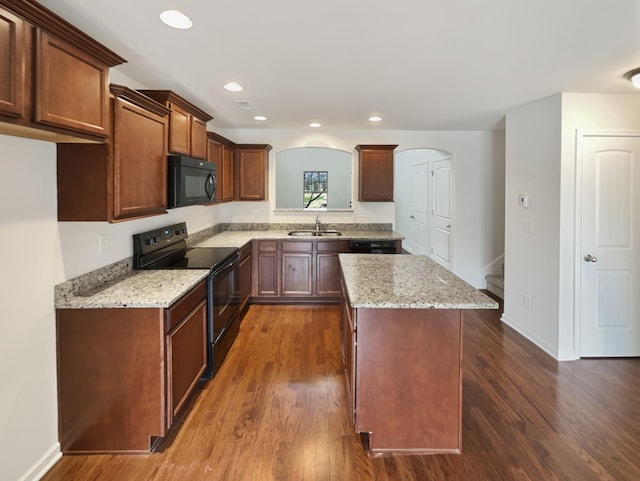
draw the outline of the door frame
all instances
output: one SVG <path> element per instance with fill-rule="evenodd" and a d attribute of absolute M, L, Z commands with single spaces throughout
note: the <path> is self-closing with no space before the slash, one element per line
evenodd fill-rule
<path fill-rule="evenodd" d="M 619 130 L 605 129 L 576 129 L 575 171 L 574 228 L 573 258 L 574 262 L 573 282 L 574 286 L 573 293 L 573 312 L 574 316 L 573 323 L 573 340 L 574 350 L 578 357 L 581 358 L 581 322 L 582 318 L 581 311 L 582 273 L 583 262 L 581 256 L 582 240 L 581 236 L 582 230 L 582 188 L 584 137 L 640 137 L 640 130 L 633 130 L 623 129 Z"/>

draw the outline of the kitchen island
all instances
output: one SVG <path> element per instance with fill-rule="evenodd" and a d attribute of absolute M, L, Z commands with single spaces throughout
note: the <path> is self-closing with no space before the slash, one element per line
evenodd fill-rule
<path fill-rule="evenodd" d="M 351 403 L 352 417 L 356 432 L 367 434 L 368 447 L 373 452 L 446 453 L 460 453 L 462 446 L 462 338 L 464 309 L 497 309 L 499 304 L 426 256 L 394 255 L 339 254 L 342 277 L 342 309 L 341 334 L 346 376 Z"/>

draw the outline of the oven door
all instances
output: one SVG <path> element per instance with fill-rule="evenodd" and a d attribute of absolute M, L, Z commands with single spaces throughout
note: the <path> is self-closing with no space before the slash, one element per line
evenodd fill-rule
<path fill-rule="evenodd" d="M 233 319 L 239 305 L 238 284 L 239 284 L 238 267 L 239 251 L 229 260 L 212 272 L 211 282 L 212 298 L 212 317 L 211 342 L 215 344 Z"/>

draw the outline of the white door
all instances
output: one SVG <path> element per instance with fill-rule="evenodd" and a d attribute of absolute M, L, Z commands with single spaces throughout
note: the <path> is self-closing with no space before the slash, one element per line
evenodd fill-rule
<path fill-rule="evenodd" d="M 451 237 L 452 219 L 452 204 L 451 200 L 452 180 L 452 167 L 451 158 L 446 158 L 441 160 L 433 161 L 431 174 L 432 196 L 431 235 L 431 257 L 450 271 L 452 267 L 452 241 Z"/>
<path fill-rule="evenodd" d="M 584 136 L 582 140 L 582 172 L 580 184 L 579 217 L 580 223 L 578 249 L 580 352 L 581 357 L 640 356 L 640 185 L 640 137 Z"/>
<path fill-rule="evenodd" d="M 427 255 L 427 226 L 428 204 L 427 188 L 428 184 L 428 167 L 426 161 L 412 165 L 412 194 L 411 213 L 410 217 L 411 225 L 412 249 L 411 253 L 415 255 Z"/>

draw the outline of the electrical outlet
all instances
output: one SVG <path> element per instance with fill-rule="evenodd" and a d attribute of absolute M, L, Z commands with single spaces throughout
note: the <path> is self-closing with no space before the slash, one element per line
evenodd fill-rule
<path fill-rule="evenodd" d="M 98 238 L 98 249 L 100 254 L 103 254 L 109 252 L 110 244 L 109 234 L 101 234 Z"/>
<path fill-rule="evenodd" d="M 528 234 L 532 234 L 533 230 L 532 221 L 530 220 L 526 220 L 524 224 L 524 232 Z"/>
<path fill-rule="evenodd" d="M 523 296 L 523 307 L 528 310 L 531 310 L 532 308 L 531 299 L 529 295 L 525 294 Z"/>

